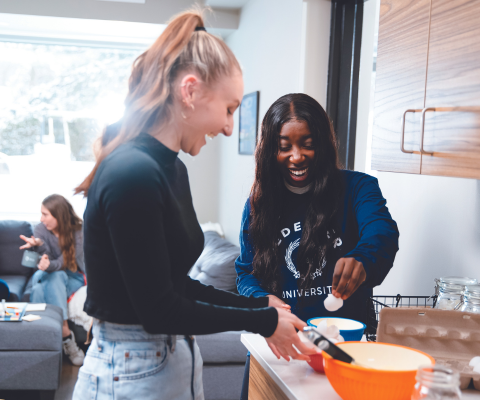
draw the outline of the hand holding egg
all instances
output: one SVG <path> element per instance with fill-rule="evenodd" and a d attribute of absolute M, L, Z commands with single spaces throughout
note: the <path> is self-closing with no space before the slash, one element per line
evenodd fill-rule
<path fill-rule="evenodd" d="M 348 257 L 346 258 L 340 258 L 337 262 L 334 270 L 332 286 L 332 291 L 334 296 L 345 300 L 349 298 L 367 278 L 366 272 L 362 263 L 356 260 L 355 258 Z"/>

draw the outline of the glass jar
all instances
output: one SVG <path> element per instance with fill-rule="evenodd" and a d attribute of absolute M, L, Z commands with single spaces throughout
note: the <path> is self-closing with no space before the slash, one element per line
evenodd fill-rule
<path fill-rule="evenodd" d="M 462 311 L 480 314 L 480 285 L 468 285 L 465 290 L 463 299 L 463 303 L 460 304 L 459 310 Z"/>
<path fill-rule="evenodd" d="M 477 280 L 473 278 L 452 276 L 447 277 L 443 277 L 439 279 L 435 279 L 436 284 L 436 294 L 438 295 L 436 304 L 434 308 L 448 310 L 455 310 L 462 302 L 466 285 L 477 285 Z"/>
<path fill-rule="evenodd" d="M 439 366 L 428 366 L 426 367 L 420 367 L 417 372 L 416 379 L 417 382 L 414 388 L 412 395 L 411 400 L 454 400 L 461 399 L 460 384 L 460 380 L 459 373 L 447 368 Z"/>

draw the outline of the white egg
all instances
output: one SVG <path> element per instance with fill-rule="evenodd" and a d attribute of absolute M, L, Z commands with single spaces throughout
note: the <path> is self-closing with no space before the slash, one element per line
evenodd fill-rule
<path fill-rule="evenodd" d="M 474 367 L 479 367 L 480 365 L 480 356 L 475 356 L 477 357 L 474 357 L 470 360 L 469 365 L 469 366 Z"/>
<path fill-rule="evenodd" d="M 317 325 L 317 329 L 320 333 L 326 337 L 328 337 L 327 334 L 328 329 L 327 320 L 321 320 L 319 324 Z"/>
<path fill-rule="evenodd" d="M 324 305 L 326 310 L 332 312 L 336 311 L 342 307 L 343 305 L 343 300 L 340 298 L 336 298 L 333 294 L 329 294 L 326 299 L 325 298 Z"/>

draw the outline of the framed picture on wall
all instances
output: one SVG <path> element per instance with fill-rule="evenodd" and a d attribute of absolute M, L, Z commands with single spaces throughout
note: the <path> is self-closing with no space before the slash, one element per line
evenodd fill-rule
<path fill-rule="evenodd" d="M 253 155 L 255 150 L 257 138 L 259 106 L 259 91 L 247 94 L 243 97 L 239 112 L 239 154 L 248 155 Z"/>

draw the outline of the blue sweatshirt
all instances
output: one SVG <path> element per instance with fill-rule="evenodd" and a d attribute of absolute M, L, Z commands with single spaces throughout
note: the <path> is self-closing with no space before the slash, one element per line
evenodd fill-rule
<path fill-rule="evenodd" d="M 315 317 L 332 316 L 352 319 L 366 323 L 367 309 L 367 302 L 372 293 L 372 288 L 382 283 L 392 266 L 398 247 L 399 231 L 387 208 L 376 178 L 358 172 L 343 170 L 340 177 L 344 181 L 343 204 L 328 229 L 328 235 L 333 235 L 333 244 L 314 273 L 313 283 L 306 288 L 301 288 L 300 274 L 296 267 L 296 260 L 307 208 L 312 198 L 312 193 L 298 194 L 292 193 L 286 187 L 283 193 L 284 210 L 289 210 L 281 216 L 281 230 L 279 234 L 281 257 L 283 263 L 281 267 L 281 293 L 276 294 L 292 307 L 292 312 L 304 321 Z M 366 280 L 337 312 L 328 312 L 324 306 L 324 300 L 331 291 L 333 274 L 336 263 L 341 257 L 351 257 L 362 263 L 367 275 Z M 235 263 L 237 275 L 237 287 L 240 294 L 246 296 L 262 297 L 269 294 L 256 277 L 252 275 L 254 250 L 249 235 L 250 201 L 248 199 L 243 210 L 240 238 L 241 252 Z"/>

